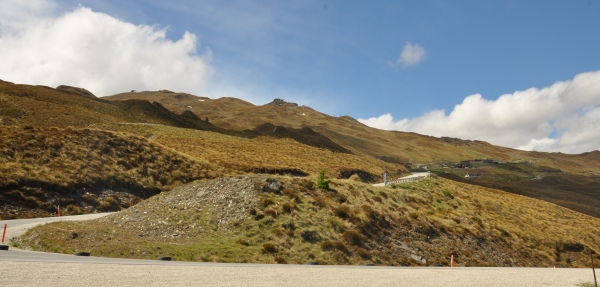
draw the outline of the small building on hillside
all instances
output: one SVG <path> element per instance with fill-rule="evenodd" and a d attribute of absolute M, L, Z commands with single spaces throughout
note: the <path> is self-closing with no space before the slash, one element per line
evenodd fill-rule
<path fill-rule="evenodd" d="M 481 174 L 479 173 L 467 173 L 465 176 L 465 178 L 480 178 L 481 176 Z"/>

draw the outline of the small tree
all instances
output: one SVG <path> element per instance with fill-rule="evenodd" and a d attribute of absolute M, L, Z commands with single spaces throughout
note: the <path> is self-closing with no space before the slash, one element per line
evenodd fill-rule
<path fill-rule="evenodd" d="M 323 170 L 321 170 L 318 178 L 316 184 L 318 188 L 325 189 L 329 189 L 329 186 L 330 180 L 325 180 L 325 171 Z"/>

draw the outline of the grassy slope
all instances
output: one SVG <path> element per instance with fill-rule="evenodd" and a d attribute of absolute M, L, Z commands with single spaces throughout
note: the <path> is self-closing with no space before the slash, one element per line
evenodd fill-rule
<path fill-rule="evenodd" d="M 100 126 L 105 129 L 123 131 L 134 134 L 147 135 L 156 142 L 194 157 L 205 160 L 232 174 L 238 174 L 246 172 L 274 173 L 276 169 L 285 170 L 298 170 L 314 176 L 324 168 L 330 177 L 343 177 L 340 172 L 350 170 L 363 171 L 376 178 L 386 170 L 407 172 L 403 166 L 387 163 L 371 158 L 321 149 L 302 144 L 290 139 L 281 139 L 269 137 L 259 137 L 251 139 L 231 136 L 210 132 L 162 126 L 136 125 L 117 125 L 113 124 Z"/>
<path fill-rule="evenodd" d="M 454 253 L 458 266 L 539 266 L 576 267 L 589 266 L 589 250 L 600 252 L 600 220 L 545 202 L 496 190 L 435 178 L 400 186 L 377 188 L 352 180 L 333 180 L 330 191 L 316 189 L 311 180 L 288 177 L 273 178 L 284 184 L 282 195 L 260 192 L 265 176 L 199 181 L 156 196 L 120 213 L 89 223 L 53 223 L 29 231 L 17 245 L 40 250 L 69 253 L 82 250 L 91 251 L 93 255 L 153 259 L 159 256 L 173 256 L 175 260 L 282 263 L 303 263 L 307 261 L 318 261 L 323 264 L 434 265 L 448 265 L 450 255 Z M 242 199 L 239 192 L 229 192 L 233 185 L 248 195 Z M 240 211 L 234 215 L 217 211 L 230 209 Z M 254 192 L 247 191 L 254 184 Z M 77 238 L 71 239 L 73 233 L 77 233 Z"/>
<path fill-rule="evenodd" d="M 435 167 L 445 162 L 489 158 L 510 162 L 531 162 L 534 168 L 525 172 L 492 167 L 480 170 L 482 178 L 475 183 L 478 184 L 549 201 L 591 215 L 600 217 L 598 205 L 600 198 L 597 185 L 600 174 L 600 151 L 579 155 L 572 155 L 557 153 L 530 152 L 495 146 L 485 142 L 453 139 L 443 139 L 411 133 L 386 131 L 370 128 L 349 117 L 332 117 L 318 112 L 308 107 L 277 101 L 261 106 L 256 106 L 233 98 L 209 99 L 205 98 L 201 101 L 190 95 L 186 97 L 176 98 L 168 94 L 152 92 L 126 93 L 113 96 L 112 100 L 123 98 L 142 98 L 152 101 L 159 101 L 174 111 L 181 112 L 187 110 L 192 111 L 202 118 L 209 117 L 214 125 L 235 129 L 252 129 L 265 123 L 293 128 L 309 127 L 356 154 L 368 158 L 383 155 L 396 162 L 408 162 L 424 164 Z M 543 168 L 561 170 L 561 175 L 544 173 Z M 549 177 L 547 179 L 533 182 L 528 181 L 537 176 Z M 457 170 L 451 172 L 464 176 L 465 170 Z"/>
<path fill-rule="evenodd" d="M 402 161 L 408 159 L 415 162 L 480 158 L 486 156 L 498 159 L 532 161 L 532 167 L 517 165 L 518 169 L 497 166 L 487 171 L 508 189 L 522 184 L 532 176 L 543 175 L 551 179 L 560 168 L 564 173 L 550 182 L 562 196 L 548 199 L 564 204 L 573 203 L 566 192 L 576 185 L 579 193 L 593 199 L 599 162 L 598 152 L 576 155 L 523 152 L 474 141 L 447 141 L 411 133 L 389 132 L 369 128 L 348 117 L 333 118 L 308 108 L 280 102 L 258 107 L 236 99 L 192 100 L 208 106 L 192 106 L 199 118 L 210 112 L 212 123 L 228 123 L 228 127 L 254 127 L 266 122 L 298 129 L 308 125 L 356 154 L 337 153 L 304 145 L 292 140 L 261 137 L 251 139 L 198 130 L 173 128 L 190 122 L 155 105 L 107 102 L 77 92 L 67 93 L 48 88 L 0 83 L 0 123 L 21 126 L 3 128 L 1 165 L 6 182 L 18 182 L 4 189 L 3 198 L 25 205 L 75 202 L 53 194 L 63 190 L 84 196 L 81 188 L 106 184 L 110 189 L 137 186 L 138 190 L 167 190 L 186 180 L 252 172 L 272 172 L 277 168 L 292 172 L 300 171 L 314 176 L 323 167 L 330 177 L 348 176 L 354 172 L 373 177 L 384 171 L 405 170 L 402 166 L 377 160 L 373 155 L 387 155 Z M 430 264 L 445 264 L 449 254 L 455 253 L 461 265 L 580 266 L 587 264 L 585 253 L 590 248 L 598 252 L 598 220 L 554 205 L 485 188 L 441 179 L 425 181 L 396 189 L 371 187 L 358 182 L 334 180 L 335 193 L 314 189 L 310 180 L 280 177 L 288 189 L 285 195 L 259 194 L 252 218 L 238 221 L 227 228 L 218 228 L 219 217 L 213 212 L 198 212 L 177 205 L 177 195 L 192 197 L 201 191 L 183 195 L 175 190 L 139 204 L 124 212 L 146 211 L 149 216 L 137 226 L 151 226 L 158 230 L 159 223 L 177 227 L 201 226 L 197 231 L 182 237 L 145 230 L 141 234 L 116 216 L 99 222 L 90 230 L 76 222 L 45 226 L 53 231 L 28 234 L 25 244 L 41 249 L 66 252 L 87 249 L 102 255 L 151 258 L 159 254 L 173 255 L 180 260 L 204 260 L 302 263 L 307 260 L 319 260 L 325 263 L 419 264 L 422 257 Z M 105 196 L 85 203 L 86 213 L 98 205 L 119 209 L 127 206 L 126 201 Z M 544 191 L 549 186 L 543 181 L 531 181 L 531 192 Z M 112 132 L 66 128 L 69 124 L 78 127 L 91 126 Z M 589 206 L 594 201 L 576 198 L 576 203 Z M 66 240 L 75 230 L 81 240 Z M 163 105 L 169 109 L 170 92 Z M 118 185 L 110 185 L 110 178 L 117 179 Z M 204 113 L 197 114 L 197 108 L 206 109 Z M 178 173 L 187 178 L 176 180 Z M 35 129 L 22 129 L 29 124 Z M 164 220 L 164 213 L 173 215 Z M 112 147 L 108 154 L 102 149 Z M 108 142 L 118 142 L 116 148 Z"/>
<path fill-rule="evenodd" d="M 37 216 L 46 216 L 57 210 L 53 205 L 74 206 L 70 209 L 79 212 L 92 212 L 98 208 L 98 193 L 105 189 L 124 189 L 137 198 L 146 198 L 163 190 L 169 190 L 180 184 L 217 174 L 208 175 L 215 170 L 206 162 L 183 155 L 161 145 L 149 142 L 146 138 L 119 133 L 90 129 L 32 129 L 0 126 L 0 199 L 3 203 L 0 216 L 6 218 Z M 119 205 L 108 209 L 119 210 Z M 16 214 L 8 211 L 21 210 Z"/>
<path fill-rule="evenodd" d="M 290 141 L 254 140 L 240 140 L 236 137 L 226 137 L 204 148 L 210 151 L 211 160 L 220 164 L 220 169 L 231 169 L 247 171 L 272 172 L 280 165 L 313 174 L 322 167 L 335 174 L 344 168 L 365 171 L 369 178 L 378 178 L 382 171 L 406 171 L 401 165 L 387 164 L 374 159 L 374 155 L 385 155 L 398 162 L 408 161 L 425 163 L 451 161 L 487 157 L 515 162 L 531 161 L 536 168 L 525 172 L 517 170 L 483 169 L 483 178 L 475 183 L 550 201 L 587 214 L 599 216 L 598 202 L 600 198 L 597 188 L 600 165 L 599 152 L 577 155 L 554 153 L 527 152 L 498 147 L 479 141 L 446 140 L 410 133 L 390 132 L 369 128 L 348 117 L 333 118 L 306 107 L 278 101 L 262 106 L 256 106 L 240 100 L 229 98 L 213 100 L 180 93 L 164 92 L 127 93 L 113 98 L 123 97 L 130 101 L 120 102 L 110 102 L 94 98 L 84 91 L 73 88 L 54 89 L 40 86 L 16 85 L 0 81 L 0 122 L 4 124 L 30 125 L 35 127 L 70 126 L 80 127 L 113 125 L 117 123 L 151 123 L 225 132 L 222 128 L 218 128 L 197 118 L 177 115 L 160 106 L 133 99 L 140 97 L 158 101 L 175 112 L 194 111 L 200 118 L 209 114 L 213 123 L 238 129 L 253 128 L 267 121 L 299 130 L 304 126 L 309 126 L 359 156 L 348 160 L 328 160 L 340 156 L 312 149 L 298 148 L 283 148 Z M 202 159 L 207 154 L 193 146 L 199 144 L 196 135 L 188 136 L 179 131 L 179 135 L 162 142 L 169 146 Z M 144 136 L 150 135 L 137 125 L 130 126 L 120 125 L 116 130 L 125 130 Z M 562 170 L 562 174 L 558 175 L 540 171 L 546 168 Z M 544 180 L 529 182 L 535 176 L 546 176 Z M 324 139 L 317 139 L 324 147 L 328 146 Z M 453 173 L 461 174 L 467 171 L 459 170 Z M 181 143 L 193 141 L 194 145 Z"/>
<path fill-rule="evenodd" d="M 0 127 L 4 127 L 0 158 L 4 181 L 0 187 L 7 204 L 2 207 L 1 215 L 8 218 L 46 215 L 55 210 L 55 206 L 76 205 L 83 212 L 94 211 L 94 206 L 76 204 L 77 200 L 65 198 L 64 191 L 73 192 L 83 188 L 106 189 L 119 189 L 143 198 L 160 190 L 172 187 L 174 182 L 209 177 L 250 172 L 264 173 L 285 172 L 299 174 L 314 174 L 324 168 L 333 176 L 339 176 L 340 171 L 349 171 L 340 176 L 350 176 L 353 169 L 367 175 L 366 179 L 373 180 L 386 169 L 406 171 L 403 167 L 357 156 L 310 147 L 292 140 L 261 137 L 250 139 L 222 134 L 223 130 L 191 116 L 173 114 L 159 105 L 137 100 L 110 102 L 95 98 L 90 94 L 71 87 L 57 89 L 0 82 Z M 184 157 L 194 165 L 201 163 L 202 167 L 191 169 L 186 177 L 181 177 L 182 168 L 171 168 L 171 164 L 156 163 L 153 159 L 173 152 L 164 146 L 186 154 Z M 156 141 L 165 146 L 149 144 L 144 139 L 118 134 L 122 131 L 153 139 L 160 135 Z M 114 130 L 117 134 L 101 132 L 98 128 Z M 191 127 L 195 130 L 176 128 L 172 126 Z M 41 196 L 40 194 L 60 194 L 60 196 Z M 220 134 L 198 130 L 217 130 Z M 319 141 L 317 133 L 309 139 Z M 138 158 L 130 158 L 130 153 L 136 153 Z"/>
<path fill-rule="evenodd" d="M 201 118 L 209 117 L 212 124 L 237 130 L 253 129 L 265 123 L 294 128 L 310 127 L 322 133 L 336 142 L 358 154 L 371 156 L 386 155 L 405 161 L 427 164 L 431 162 L 454 161 L 486 157 L 506 161 L 533 161 L 537 164 L 544 165 L 574 173 L 593 171 L 600 174 L 600 163 L 597 155 L 593 161 L 584 156 L 555 153 L 529 152 L 496 146 L 480 141 L 443 139 L 411 133 L 386 131 L 368 127 L 348 116 L 334 117 L 321 113 L 309 107 L 278 101 L 259 106 L 233 98 L 208 99 L 189 95 L 177 97 L 178 93 L 150 92 L 140 92 L 136 93 L 125 93 L 103 98 L 111 101 L 127 99 L 142 99 L 159 102 L 176 113 L 191 111 Z"/>

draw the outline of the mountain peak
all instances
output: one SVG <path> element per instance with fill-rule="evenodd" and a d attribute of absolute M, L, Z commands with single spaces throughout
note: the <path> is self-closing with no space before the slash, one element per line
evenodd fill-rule
<path fill-rule="evenodd" d="M 297 107 L 298 105 L 297 103 L 287 102 L 285 100 L 278 98 L 276 98 L 271 102 L 267 105 L 287 106 Z"/>

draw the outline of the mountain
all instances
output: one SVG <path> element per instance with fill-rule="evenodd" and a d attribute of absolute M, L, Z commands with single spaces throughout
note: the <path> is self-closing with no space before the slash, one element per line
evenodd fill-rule
<path fill-rule="evenodd" d="M 81 199 L 88 194 L 101 202 L 108 194 L 119 194 L 122 202 L 135 202 L 188 181 L 199 179 L 246 173 L 285 173 L 295 175 L 315 175 L 324 168 L 330 176 L 346 178 L 356 173 L 366 180 L 377 180 L 385 169 L 408 173 L 404 167 L 356 155 L 309 128 L 298 129 L 267 125 L 251 130 L 230 130 L 218 127 L 188 111 L 177 114 L 167 109 L 159 103 L 136 99 L 109 101 L 96 97 L 84 89 L 59 85 L 58 89 L 42 86 L 20 85 L 2 81 L 0 85 L 0 131 L 3 136 L 0 145 L 0 168 L 3 180 L 0 184 L 0 199 L 4 203 L 0 208 L 0 216 L 8 218 L 50 215 L 59 206 L 73 205 L 83 212 L 93 212 L 94 208 Z M 111 146 L 103 147 L 107 142 L 105 133 L 118 138 L 109 140 Z M 199 161 L 203 168 L 187 170 L 186 166 L 197 166 Z M 183 158 L 177 159 L 171 154 L 181 154 Z M 180 173 L 185 171 L 187 175 L 182 177 Z M 168 181 L 162 178 L 177 178 Z M 137 156 L 126 156 L 134 152 Z M 113 209 L 121 208 L 117 204 Z"/>
<path fill-rule="evenodd" d="M 95 255 L 150 258 L 160 253 L 170 255 L 179 260 L 236 262 L 301 263 L 310 260 L 324 264 L 447 265 L 449 256 L 454 254 L 459 266 L 551 266 L 578 267 L 589 266 L 589 253 L 599 253 L 599 151 L 575 155 L 523 151 L 491 145 L 485 142 L 372 129 L 347 116 L 331 117 L 310 108 L 277 99 L 260 107 L 234 98 L 211 99 L 167 91 L 126 93 L 99 99 L 83 88 L 62 86 L 56 88 L 0 82 L 0 217 L 5 218 L 52 216 L 60 206 L 63 215 L 120 210 L 115 215 L 90 223 L 56 223 L 34 229 L 14 243 L 20 247 L 71 253 L 75 247 L 93 251 Z M 396 183 L 383 187 L 373 186 L 386 170 L 392 178 L 428 169 L 432 176 L 413 183 Z M 330 187 L 317 188 L 315 181 L 322 171 Z M 470 172 L 481 176 L 465 178 Z"/>
<path fill-rule="evenodd" d="M 257 106 L 247 102 L 232 98 L 209 99 L 171 92 L 160 92 L 147 92 L 125 93 L 105 98 L 112 101 L 136 98 L 159 102 L 175 113 L 192 112 L 200 118 L 209 118 L 211 123 L 219 127 L 234 130 L 249 130 L 256 129 L 265 130 L 264 126 L 278 126 L 290 129 L 310 129 L 320 134 L 346 150 L 364 158 L 376 158 L 396 165 L 410 163 L 409 167 L 425 166 L 430 170 L 450 179 L 466 182 L 464 176 L 468 173 L 481 173 L 481 178 L 467 181 L 471 184 L 499 189 L 548 201 L 587 214 L 600 217 L 600 192 L 596 186 L 600 179 L 600 169 L 599 150 L 579 155 L 525 151 L 492 145 L 486 142 L 445 137 L 439 138 L 412 133 L 381 130 L 369 127 L 348 116 L 334 117 L 319 112 L 309 107 L 303 106 L 277 99 L 267 104 Z M 451 168 L 462 161 L 471 161 L 471 169 Z M 483 164 L 484 159 L 492 160 L 490 164 Z"/>

